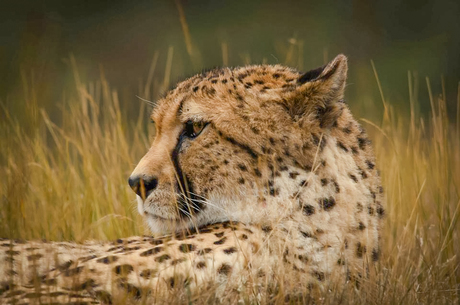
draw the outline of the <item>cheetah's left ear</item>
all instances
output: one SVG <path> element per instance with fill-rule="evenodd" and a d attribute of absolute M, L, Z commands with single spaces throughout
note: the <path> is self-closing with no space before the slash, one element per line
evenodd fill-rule
<path fill-rule="evenodd" d="M 297 82 L 296 99 L 295 97 L 296 105 L 291 109 L 295 112 L 294 117 L 301 117 L 314 113 L 321 116 L 321 123 L 325 128 L 333 123 L 341 113 L 340 108 L 336 103 L 343 98 L 347 75 L 348 66 L 346 56 L 341 54 L 325 66 L 307 72 L 298 78 Z"/>
<path fill-rule="evenodd" d="M 341 94 L 343 97 L 343 91 L 345 86 L 345 82 L 347 77 L 347 72 L 348 68 L 346 55 L 339 54 L 330 62 L 326 65 L 322 67 L 309 71 L 302 75 L 297 81 L 299 85 L 304 84 L 308 82 L 317 82 L 321 81 L 328 88 L 323 88 L 330 90 L 331 98 L 333 94 L 334 95 Z"/>

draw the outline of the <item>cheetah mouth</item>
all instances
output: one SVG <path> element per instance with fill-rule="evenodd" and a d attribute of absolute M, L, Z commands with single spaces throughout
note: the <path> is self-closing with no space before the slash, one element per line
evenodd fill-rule
<path fill-rule="evenodd" d="M 160 216 L 156 214 L 151 213 L 146 211 L 144 211 L 144 216 L 155 220 L 155 221 L 172 222 L 178 221 L 176 220 L 178 219 L 166 218 L 164 216 Z"/>
<path fill-rule="evenodd" d="M 176 213 L 174 213 L 174 208 L 172 208 L 172 205 L 168 205 L 160 204 L 160 201 L 155 200 L 155 198 L 151 198 L 149 197 L 144 200 L 139 196 L 137 196 L 138 210 L 139 214 L 146 219 L 150 219 L 159 222 L 177 222 L 178 218 Z"/>
<path fill-rule="evenodd" d="M 195 218 L 201 211 L 205 209 L 204 200 L 199 199 L 201 196 L 190 193 L 187 195 L 180 191 L 180 187 L 176 185 L 176 189 L 172 192 L 154 192 L 144 199 L 138 195 L 137 197 L 139 214 L 154 221 L 163 222 L 179 222 L 190 219 Z"/>

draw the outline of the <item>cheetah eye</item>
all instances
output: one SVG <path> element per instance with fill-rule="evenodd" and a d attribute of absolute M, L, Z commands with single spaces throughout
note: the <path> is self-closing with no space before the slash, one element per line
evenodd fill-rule
<path fill-rule="evenodd" d="M 193 139 L 199 135 L 207 124 L 201 121 L 195 122 L 190 120 L 185 123 L 185 127 L 184 134 L 188 137 Z"/>

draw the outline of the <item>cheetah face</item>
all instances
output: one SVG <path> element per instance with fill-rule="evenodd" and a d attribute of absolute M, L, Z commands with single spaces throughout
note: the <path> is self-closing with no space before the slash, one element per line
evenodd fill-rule
<path fill-rule="evenodd" d="M 167 233 L 228 220 L 252 223 L 265 219 L 273 214 L 273 205 L 277 205 L 296 191 L 296 187 L 276 184 L 278 180 L 288 175 L 298 175 L 299 170 L 311 169 L 315 154 L 314 147 L 318 146 L 318 137 L 311 134 L 319 134 L 335 120 L 341 110 L 336 103 L 342 98 L 347 69 L 346 58 L 340 55 L 327 66 L 302 74 L 294 70 L 280 66 L 251 66 L 240 68 L 215 70 L 195 76 L 181 83 L 158 102 L 152 114 L 156 129 L 156 136 L 149 150 L 136 167 L 128 181 L 137 195 L 139 213 L 143 214 L 153 233 Z"/>

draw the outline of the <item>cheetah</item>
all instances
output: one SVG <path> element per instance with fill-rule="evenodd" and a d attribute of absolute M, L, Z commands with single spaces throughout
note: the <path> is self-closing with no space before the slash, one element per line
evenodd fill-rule
<path fill-rule="evenodd" d="M 289 293 L 299 294 L 320 293 L 334 281 L 340 284 L 352 282 L 358 285 L 361 278 L 368 276 L 373 263 L 379 259 L 379 232 L 384 212 L 383 192 L 370 141 L 362 127 L 354 120 L 344 99 L 348 65 L 345 55 L 340 55 L 323 67 L 304 73 L 279 65 L 258 65 L 207 71 L 183 81 L 158 101 L 151 116 L 156 128 L 156 135 L 152 145 L 133 171 L 127 182 L 136 194 L 138 211 L 144 218 L 153 235 L 133 237 L 110 242 L 88 242 L 84 244 L 33 241 L 1 240 L 0 265 L 0 298 L 2 303 L 53 302 L 122 303 L 140 301 L 162 303 L 172 295 L 186 301 L 209 290 L 220 300 L 245 289 L 249 292 L 249 300 L 260 300 L 261 294 L 276 290 L 276 284 Z"/>

